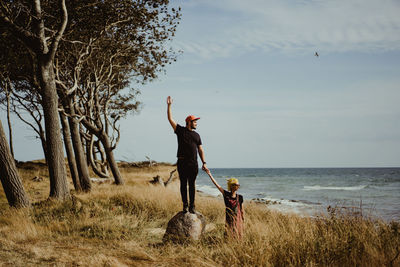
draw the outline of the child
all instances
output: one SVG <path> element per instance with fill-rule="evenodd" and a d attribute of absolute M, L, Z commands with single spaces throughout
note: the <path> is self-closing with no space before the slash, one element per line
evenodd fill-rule
<path fill-rule="evenodd" d="M 228 191 L 224 190 L 216 181 L 211 174 L 208 169 L 207 173 L 212 181 L 218 189 L 223 195 L 226 209 L 226 234 L 232 237 L 236 238 L 241 239 L 243 234 L 244 214 L 243 205 L 243 199 L 242 195 L 236 194 L 240 186 L 238 179 L 234 178 L 230 178 L 228 181 Z"/>

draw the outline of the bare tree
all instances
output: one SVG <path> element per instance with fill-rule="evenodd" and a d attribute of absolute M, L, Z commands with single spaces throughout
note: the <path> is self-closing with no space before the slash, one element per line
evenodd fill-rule
<path fill-rule="evenodd" d="M 78 118 L 89 132 L 87 153 L 91 164 L 95 167 L 94 150 L 94 135 L 102 144 L 97 146 L 99 151 L 103 148 L 116 184 L 122 184 L 123 180 L 119 171 L 113 152 L 118 143 L 120 135 L 118 121 L 129 112 L 137 111 L 141 104 L 135 99 L 139 91 L 131 87 L 131 81 L 143 83 L 156 78 L 158 72 L 162 71 L 165 65 L 176 59 L 176 54 L 165 46 L 165 42 L 170 40 L 174 34 L 180 15 L 179 10 L 167 9 L 168 1 L 159 0 L 143 1 L 119 0 L 111 0 L 106 2 L 95 0 L 71 3 L 70 9 L 73 22 L 65 34 L 66 41 L 62 43 L 64 53 L 59 55 L 56 69 L 57 85 L 63 90 L 64 108 L 71 112 L 70 117 L 74 119 Z M 105 174 L 96 167 L 93 169 L 99 174 Z M 83 13 L 85 16 L 76 16 Z"/>
<path fill-rule="evenodd" d="M 45 122 L 47 153 L 50 181 L 50 197 L 58 199 L 64 199 L 70 197 L 66 176 L 60 125 L 58 114 L 58 99 L 56 88 L 54 69 L 54 61 L 59 43 L 62 37 L 68 22 L 68 15 L 65 0 L 58 0 L 59 13 L 57 17 L 60 21 L 58 24 L 46 24 L 48 16 L 43 7 L 41 0 L 25 1 L 16 2 L 16 1 L 9 0 L 0 2 L 0 22 L 4 24 L 9 33 L 23 43 L 27 50 L 34 54 L 34 59 L 37 66 L 37 74 L 40 86 L 40 94 L 42 98 L 42 104 Z"/>
<path fill-rule="evenodd" d="M 67 15 L 65 0 L 59 0 L 57 5 L 55 0 L 42 1 L 36 0 L 32 3 L 25 1 L 17 3 L 11 0 L 0 2 L 0 19 L 12 37 L 18 38 L 27 48 L 26 56 L 31 62 L 30 75 L 16 77 L 17 81 L 22 80 L 31 85 L 31 91 L 39 93 L 45 119 L 47 150 L 46 154 L 53 162 L 59 162 L 50 149 L 54 144 L 56 134 L 49 134 L 50 124 L 54 126 L 55 115 L 55 84 L 57 84 L 63 115 L 67 116 L 70 128 L 72 142 L 82 189 L 88 174 L 79 131 L 80 124 L 84 124 L 89 132 L 89 140 L 98 139 L 98 151 L 103 147 L 109 165 L 117 184 L 123 184 L 113 153 L 120 136 L 118 121 L 128 113 L 138 110 L 141 104 L 135 99 L 139 91 L 131 86 L 132 82 L 144 83 L 157 78 L 157 73 L 164 70 L 165 65 L 176 60 L 176 54 L 165 45 L 173 37 L 180 18 L 180 9 L 168 8 L 169 1 L 163 0 L 134 1 L 130 0 L 111 0 L 107 1 L 93 0 L 71 1 L 67 2 L 71 24 L 66 29 Z M 55 170 L 54 164 L 49 163 L 49 170 Z M 93 155 L 94 149 L 90 149 L 89 158 Z M 57 49 L 63 52 L 56 55 Z M 96 143 L 85 141 L 88 145 Z M 26 98 L 25 94 L 19 96 Z"/>
<path fill-rule="evenodd" d="M 20 207 L 26 207 L 30 205 L 30 202 L 25 191 L 22 183 L 16 168 L 14 159 L 11 154 L 7 142 L 2 125 L 0 120 L 0 179 L 5 193 L 10 206 L 19 208 Z"/>

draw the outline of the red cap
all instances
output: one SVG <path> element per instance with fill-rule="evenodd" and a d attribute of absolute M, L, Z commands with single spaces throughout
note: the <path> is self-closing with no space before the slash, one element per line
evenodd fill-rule
<path fill-rule="evenodd" d="M 200 119 L 200 117 L 197 117 L 193 115 L 188 115 L 190 116 L 187 116 L 185 120 L 186 122 L 186 123 L 196 120 Z"/>

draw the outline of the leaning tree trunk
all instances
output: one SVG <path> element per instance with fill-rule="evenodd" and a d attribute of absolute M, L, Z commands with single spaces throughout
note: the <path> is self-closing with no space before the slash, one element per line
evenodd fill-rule
<path fill-rule="evenodd" d="M 15 161 L 10 152 L 4 132 L 1 121 L 0 122 L 0 179 L 9 204 L 12 207 L 26 207 L 30 205 L 30 203 L 26 193 L 24 189 L 15 165 Z"/>
<path fill-rule="evenodd" d="M 6 92 L 7 106 L 7 119 L 9 134 L 9 141 L 10 151 L 13 158 L 15 158 L 13 146 L 13 140 L 12 127 L 10 117 L 10 92 L 8 91 Z"/>
<path fill-rule="evenodd" d="M 122 176 L 120 172 L 117 164 L 114 157 L 113 150 L 110 143 L 109 138 L 104 132 L 103 132 L 99 138 L 105 150 L 108 163 L 114 178 L 116 184 L 120 185 L 124 184 L 124 182 Z"/>
<path fill-rule="evenodd" d="M 39 74 L 41 89 L 42 103 L 45 122 L 46 139 L 47 147 L 48 165 L 50 180 L 50 197 L 62 200 L 70 197 L 66 176 L 64 155 L 61 137 L 60 122 L 58 116 L 58 97 L 56 91 L 55 76 L 52 62 L 45 56 L 39 55 L 38 57 L 40 76 Z"/>
<path fill-rule="evenodd" d="M 66 117 L 61 111 L 60 114 L 60 119 L 61 121 L 63 134 L 64 144 L 66 150 L 69 167 L 72 180 L 76 191 L 82 191 L 78 176 L 78 171 L 76 161 L 74 154 L 71 140 L 70 129 L 67 118 Z"/>
<path fill-rule="evenodd" d="M 92 186 L 90 182 L 89 172 L 88 165 L 86 159 L 85 152 L 83 151 L 83 147 L 81 139 L 81 136 L 79 132 L 79 124 L 76 120 L 72 118 L 68 118 L 71 128 L 72 145 L 74 149 L 75 154 L 76 164 L 78 168 L 79 178 L 82 188 L 83 191 L 88 192 L 92 189 Z"/>
<path fill-rule="evenodd" d="M 72 117 L 68 118 L 70 124 L 72 140 L 72 144 L 74 149 L 77 166 L 79 175 L 80 183 L 83 191 L 88 192 L 91 190 L 91 185 L 88 166 L 84 152 L 80 134 L 79 129 L 79 123 L 74 117 L 75 114 L 72 106 L 71 111 Z"/>
<path fill-rule="evenodd" d="M 47 166 L 48 162 L 48 158 L 47 145 L 45 134 L 44 131 L 40 133 L 39 136 L 40 139 L 43 152 L 46 164 Z"/>

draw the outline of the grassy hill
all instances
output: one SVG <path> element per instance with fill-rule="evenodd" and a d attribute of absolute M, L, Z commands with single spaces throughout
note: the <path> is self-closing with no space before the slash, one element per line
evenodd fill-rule
<path fill-rule="evenodd" d="M 169 219 L 181 209 L 178 178 L 165 188 L 148 184 L 152 177 L 159 175 L 165 180 L 176 166 L 161 164 L 149 167 L 144 164 L 121 164 L 121 171 L 126 182 L 125 186 L 117 186 L 110 183 L 94 183 L 92 192 L 87 194 L 72 192 L 72 200 L 61 202 L 47 200 L 49 193 L 49 183 L 46 167 L 43 162 L 18 163 L 25 188 L 33 204 L 30 209 L 17 210 L 9 208 L 3 190 L 0 191 L 0 265 L 27 266 L 203 266 L 394 266 L 400 266 L 400 226 L 398 222 L 386 223 L 350 214 L 341 214 L 333 208 L 329 215 L 316 218 L 302 218 L 295 215 L 286 215 L 269 210 L 265 205 L 246 201 L 245 235 L 242 241 L 224 239 L 224 207 L 222 199 L 197 194 L 196 198 L 197 209 L 204 214 L 209 224 L 205 235 L 200 241 L 187 245 L 163 244 L 162 238 Z M 72 181 L 69 188 L 73 188 Z"/>

